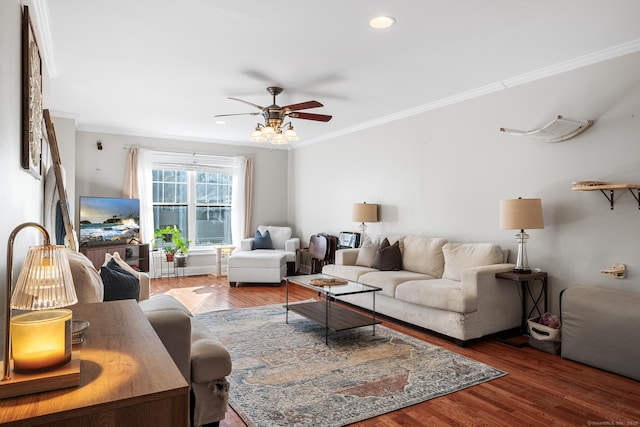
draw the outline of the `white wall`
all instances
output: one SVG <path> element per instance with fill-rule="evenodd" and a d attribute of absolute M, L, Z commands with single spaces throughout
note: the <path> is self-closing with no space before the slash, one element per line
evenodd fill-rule
<path fill-rule="evenodd" d="M 0 2 L 0 63 L 0 145 L 2 152 L 0 159 L 0 181 L 2 185 L 1 195 L 3 204 L 0 225 L 0 311 L 4 315 L 6 286 L 5 279 L 7 268 L 5 261 L 7 256 L 6 249 L 9 236 L 13 229 L 23 222 L 32 221 L 42 224 L 42 200 L 43 192 L 42 181 L 37 179 L 21 168 L 20 163 L 21 121 L 21 36 L 22 6 L 19 0 L 5 0 Z M 17 277 L 28 247 L 42 242 L 41 234 L 36 229 L 24 229 L 16 236 L 14 255 L 14 282 Z M 4 325 L 0 325 L 1 331 Z"/>
<path fill-rule="evenodd" d="M 369 224 L 368 234 L 391 233 L 414 233 L 445 237 L 453 241 L 476 242 L 494 242 L 516 251 L 515 231 L 498 229 L 498 200 L 521 197 L 542 198 L 545 221 L 544 230 L 529 230 L 529 264 L 549 272 L 551 309 L 558 312 L 558 295 L 562 289 L 577 283 L 594 284 L 640 291 L 640 212 L 638 204 L 627 190 L 617 192 L 614 211 L 600 192 L 571 192 L 571 182 L 582 180 L 640 183 L 640 54 L 633 54 L 422 114 L 295 150 L 290 154 L 290 215 L 303 240 L 318 232 L 358 231 L 358 224 L 351 222 L 351 204 L 363 201 L 380 204 L 378 223 Z M 594 126 L 579 137 L 560 143 L 547 143 L 499 132 L 500 127 L 528 130 L 544 125 L 559 114 L 582 119 L 596 119 Z M 626 264 L 629 271 L 627 280 L 615 280 L 598 272 L 618 262 Z"/>

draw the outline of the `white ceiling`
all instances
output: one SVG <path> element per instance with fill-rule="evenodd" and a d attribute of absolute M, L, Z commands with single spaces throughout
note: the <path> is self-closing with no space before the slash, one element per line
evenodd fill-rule
<path fill-rule="evenodd" d="M 325 105 L 306 112 L 334 115 L 329 123 L 292 119 L 301 140 L 293 144 L 303 145 L 546 76 L 640 50 L 640 0 L 367 0 L 279 1 L 151 0 L 33 0 L 32 18 L 38 23 L 41 49 L 51 78 L 46 107 L 55 113 L 76 117 L 78 130 L 164 137 L 248 145 L 248 138 L 260 116 L 228 117 L 225 125 L 215 124 L 214 114 L 256 112 L 251 106 L 226 98 L 231 96 L 264 106 L 272 104 L 266 86 L 277 85 L 286 89 L 278 98 L 279 106 L 316 99 Z M 381 14 L 394 16 L 398 24 L 384 31 L 374 31 L 366 24 L 371 17 Z"/>

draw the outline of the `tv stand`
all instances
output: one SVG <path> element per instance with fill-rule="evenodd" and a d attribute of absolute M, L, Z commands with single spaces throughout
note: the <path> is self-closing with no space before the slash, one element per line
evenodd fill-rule
<path fill-rule="evenodd" d="M 84 246 L 80 247 L 79 251 L 85 255 L 93 264 L 98 271 L 103 264 L 107 253 L 111 254 L 118 253 L 123 260 L 132 266 L 137 266 L 141 272 L 149 272 L 149 244 L 117 244 L 92 247 Z"/>

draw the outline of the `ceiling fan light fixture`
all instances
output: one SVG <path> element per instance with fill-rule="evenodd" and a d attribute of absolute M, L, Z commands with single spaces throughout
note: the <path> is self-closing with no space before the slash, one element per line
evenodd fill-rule
<path fill-rule="evenodd" d="M 291 123 L 288 123 L 288 125 L 284 133 L 285 134 L 283 134 L 287 141 L 295 141 L 299 140 L 299 138 L 293 127 Z"/>
<path fill-rule="evenodd" d="M 288 143 L 287 138 L 281 133 L 276 133 L 271 139 L 271 143 L 277 145 L 283 145 Z"/>
<path fill-rule="evenodd" d="M 371 28 L 380 30 L 382 29 L 386 29 L 394 25 L 396 22 L 395 18 L 388 16 L 378 16 L 373 18 L 369 21 L 369 25 Z"/>
<path fill-rule="evenodd" d="M 271 138 L 272 136 L 276 134 L 276 130 L 271 126 L 265 126 L 262 128 L 262 132 L 266 137 Z"/>
<path fill-rule="evenodd" d="M 264 134 L 261 129 L 261 126 L 262 125 L 258 124 L 255 129 L 250 138 L 251 141 L 256 142 L 264 142 L 268 139 L 267 138 Z"/>
<path fill-rule="evenodd" d="M 258 123 L 254 131 L 251 135 L 249 139 L 254 142 L 263 142 L 270 139 L 275 144 L 285 144 L 291 141 L 298 141 L 299 137 L 293 128 L 292 122 L 282 123 L 287 117 L 299 119 L 323 122 L 327 122 L 331 120 L 331 115 L 309 113 L 299 111 L 314 108 L 323 107 L 323 104 L 314 100 L 286 105 L 282 107 L 276 104 L 276 96 L 282 92 L 282 88 L 273 86 L 266 88 L 273 97 L 273 104 L 266 107 L 236 98 L 229 97 L 229 99 L 239 101 L 252 106 L 262 111 L 262 113 L 254 112 L 244 113 L 215 115 L 214 117 L 220 117 L 242 115 L 255 115 L 262 114 L 265 120 L 264 124 Z"/>

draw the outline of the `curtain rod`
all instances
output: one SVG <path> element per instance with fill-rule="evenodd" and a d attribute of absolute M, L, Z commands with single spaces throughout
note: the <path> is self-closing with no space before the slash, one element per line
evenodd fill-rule
<path fill-rule="evenodd" d="M 193 156 L 202 155 L 220 156 L 233 157 L 240 155 L 240 156 L 251 157 L 255 157 L 255 153 L 243 154 L 232 154 L 224 153 L 226 154 L 214 153 L 204 153 L 200 152 L 200 153 L 192 151 L 188 151 L 172 150 L 173 151 L 160 150 L 146 147 L 137 145 L 126 145 L 122 148 L 126 150 L 133 148 L 143 149 L 158 153 L 167 153 L 192 154 Z"/>

